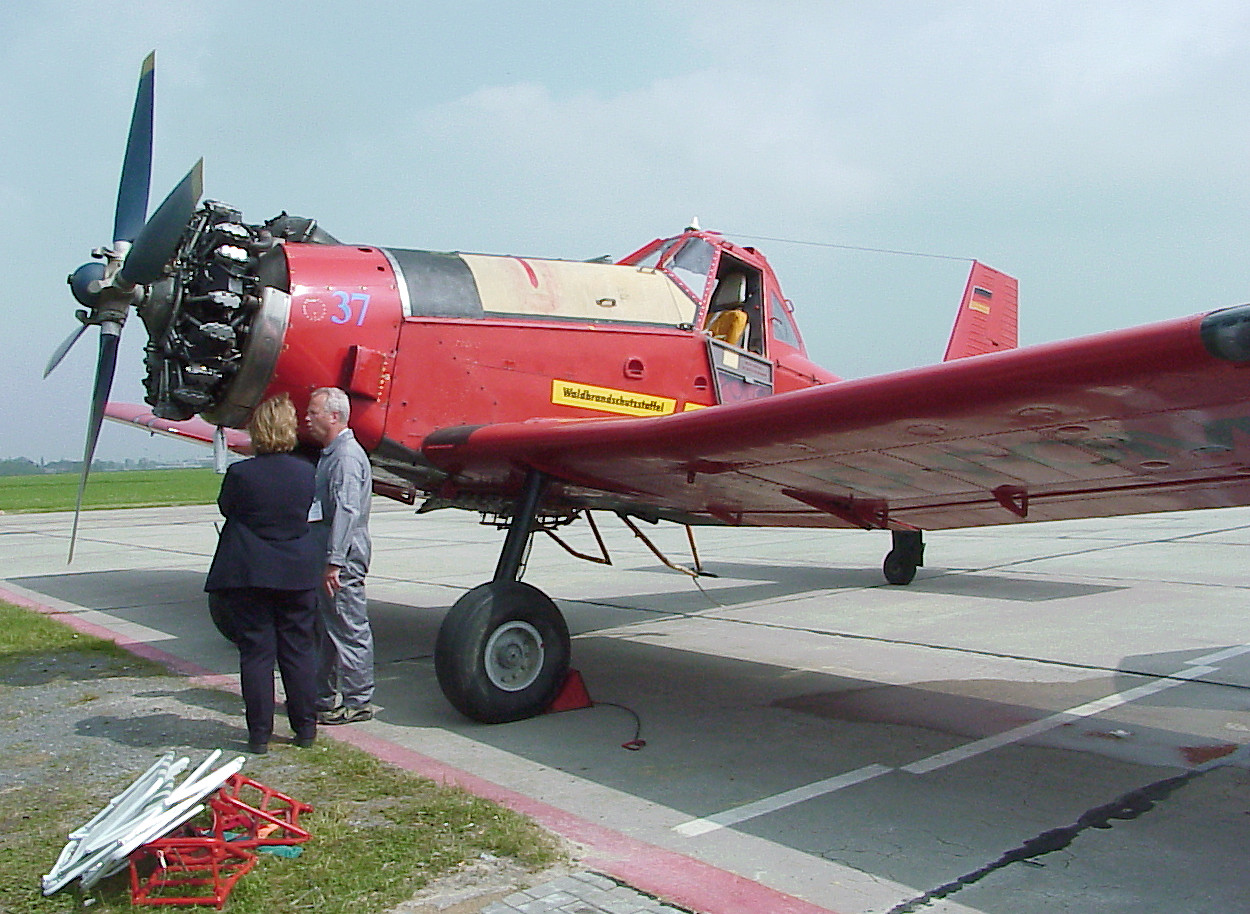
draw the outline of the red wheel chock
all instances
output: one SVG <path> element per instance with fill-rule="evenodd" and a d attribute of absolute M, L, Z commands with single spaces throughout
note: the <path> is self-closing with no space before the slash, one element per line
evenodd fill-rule
<path fill-rule="evenodd" d="M 569 670 L 559 691 L 547 709 L 547 713 L 555 713 L 565 711 L 582 709 L 592 707 L 594 703 L 589 695 L 582 676 L 578 670 Z"/>

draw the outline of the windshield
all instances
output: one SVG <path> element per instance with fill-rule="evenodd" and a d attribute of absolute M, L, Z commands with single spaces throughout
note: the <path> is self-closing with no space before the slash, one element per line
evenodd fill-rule
<path fill-rule="evenodd" d="M 716 248 L 701 238 L 690 238 L 675 253 L 667 263 L 661 262 L 661 267 L 671 274 L 692 296 L 697 304 L 702 302 L 716 257 Z"/>
<path fill-rule="evenodd" d="M 680 237 L 667 240 L 644 257 L 631 264 L 643 268 L 656 268 L 661 261 L 666 258 L 673 248 L 681 241 Z"/>

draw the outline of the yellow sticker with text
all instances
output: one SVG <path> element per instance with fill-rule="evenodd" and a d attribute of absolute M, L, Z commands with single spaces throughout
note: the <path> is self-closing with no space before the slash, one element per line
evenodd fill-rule
<path fill-rule="evenodd" d="M 642 393 L 586 385 L 557 379 L 552 382 L 552 403 L 630 416 L 652 416 L 673 414 L 676 407 L 676 400 Z"/>

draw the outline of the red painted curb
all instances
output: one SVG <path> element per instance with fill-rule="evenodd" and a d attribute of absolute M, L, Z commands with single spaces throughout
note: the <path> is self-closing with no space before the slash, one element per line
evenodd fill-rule
<path fill-rule="evenodd" d="M 125 637 L 103 626 L 84 620 L 76 614 L 43 604 L 4 588 L 0 586 L 0 600 L 52 616 L 68 626 L 80 632 L 111 641 L 135 655 L 162 665 L 174 673 L 191 677 L 199 681 L 239 693 L 238 681 L 233 677 L 213 672 L 146 643 Z"/>
<path fill-rule="evenodd" d="M 838 914 L 830 909 L 823 908 L 689 856 L 633 838 L 381 738 L 347 728 L 334 728 L 329 736 L 362 749 L 380 759 L 440 783 L 453 785 L 530 817 L 549 830 L 586 848 L 579 863 L 665 901 L 707 914 Z M 76 630 L 112 641 L 130 652 L 206 684 L 238 693 L 237 679 L 208 670 L 147 644 L 123 637 L 106 628 L 0 587 L 0 599 L 59 618 Z"/>

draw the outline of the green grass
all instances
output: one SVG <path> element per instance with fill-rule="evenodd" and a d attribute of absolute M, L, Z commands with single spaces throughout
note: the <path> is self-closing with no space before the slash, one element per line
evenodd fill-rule
<path fill-rule="evenodd" d="M 82 651 L 121 661 L 127 666 L 149 664 L 108 640 L 80 633 L 45 615 L 0 601 L 0 662 L 64 651 Z M 154 669 L 165 672 L 153 664 Z"/>
<path fill-rule="evenodd" d="M 309 750 L 278 745 L 265 757 L 250 757 L 245 774 L 315 807 L 299 821 L 314 835 L 295 859 L 262 854 L 256 867 L 238 881 L 226 905 L 230 914 L 295 914 L 310 911 L 328 914 L 382 914 L 436 878 L 487 855 L 509 859 L 534 872 L 563 858 L 557 840 L 521 815 L 456 788 L 440 785 L 385 763 L 353 747 L 325 737 Z M 95 780 L 71 774 L 90 771 L 97 760 L 81 749 L 64 748 L 48 737 L 22 741 L 0 742 L 0 913 L 13 914 L 82 911 L 84 900 L 70 887 L 47 899 L 39 892 L 39 877 L 52 867 L 71 830 L 88 820 L 143 770 Z M 164 672 L 119 650 L 110 642 L 76 633 L 45 615 L 0 602 L 0 698 L 20 688 L 41 688 L 31 671 L 46 672 L 53 657 L 63 660 L 83 692 L 84 717 L 90 717 L 94 681 Z M 131 907 L 127 872 L 106 879 L 88 894 L 92 911 L 107 914 L 145 910 Z M 204 752 L 170 746 L 198 763 Z M 1 715 L 3 727 L 22 729 L 23 721 Z"/>
<path fill-rule="evenodd" d="M 84 493 L 83 509 L 154 507 L 213 503 L 216 499 L 222 478 L 209 468 L 92 472 Z M 69 511 L 74 509 L 79 478 L 76 474 L 65 474 L 0 477 L 0 512 L 13 513 Z"/>

